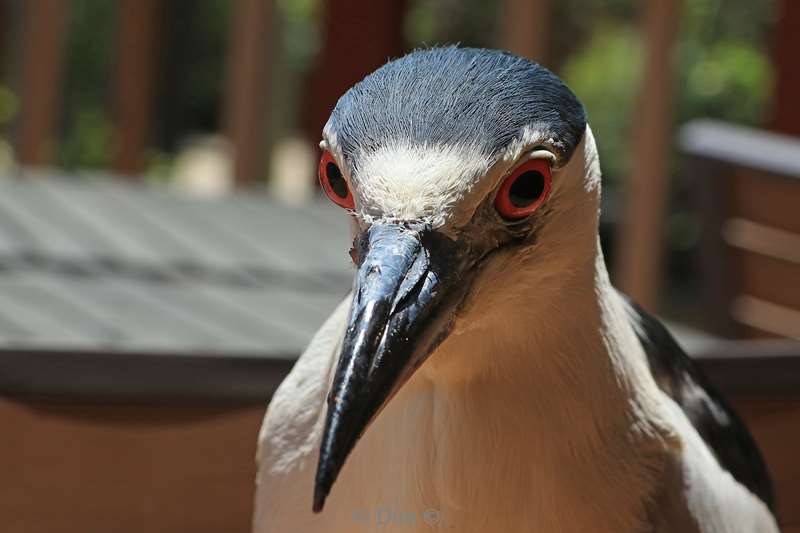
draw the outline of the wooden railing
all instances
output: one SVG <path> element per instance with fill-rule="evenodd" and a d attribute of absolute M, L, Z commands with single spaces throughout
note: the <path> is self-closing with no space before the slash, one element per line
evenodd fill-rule
<path fill-rule="evenodd" d="M 683 151 L 690 156 L 687 172 L 695 191 L 697 214 L 702 224 L 702 239 L 700 245 L 704 307 L 709 327 L 716 333 L 730 337 L 753 337 L 774 336 L 800 339 L 800 139 L 708 121 L 697 121 L 683 127 L 680 138 Z"/>
<path fill-rule="evenodd" d="M 111 169 L 115 174 L 137 176 L 143 169 L 145 152 L 152 140 L 159 61 L 166 41 L 163 37 L 165 4 L 160 0 L 118 0 L 117 5 L 115 64 L 110 96 L 113 136 L 112 140 Z M 21 4 L 21 41 L 19 61 L 22 66 L 19 88 L 22 109 L 16 125 L 15 144 L 16 159 L 24 166 L 46 166 L 54 163 L 53 147 L 57 136 L 61 83 L 64 72 L 64 44 L 71 4 L 70 0 L 33 0 Z M 234 2 L 228 55 L 222 108 L 225 133 L 232 141 L 236 181 L 240 183 L 255 180 L 260 174 L 259 165 L 263 163 L 264 119 L 263 104 L 268 98 L 267 74 L 270 56 L 271 0 L 242 0 Z"/>

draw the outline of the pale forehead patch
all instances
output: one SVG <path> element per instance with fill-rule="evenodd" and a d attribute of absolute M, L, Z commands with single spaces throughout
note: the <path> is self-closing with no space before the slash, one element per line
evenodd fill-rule
<path fill-rule="evenodd" d="M 358 212 L 368 218 L 388 218 L 402 220 L 420 220 L 430 223 L 435 227 L 444 225 L 454 209 L 458 208 L 461 199 L 465 197 L 489 170 L 490 160 L 479 151 L 460 146 L 414 146 L 400 144 L 384 147 L 359 157 L 353 181 Z"/>

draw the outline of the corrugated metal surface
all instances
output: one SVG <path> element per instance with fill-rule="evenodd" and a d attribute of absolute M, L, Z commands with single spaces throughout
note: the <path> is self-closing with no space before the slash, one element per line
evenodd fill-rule
<path fill-rule="evenodd" d="M 239 194 L 220 199 L 197 199 L 107 179 L 101 180 L 38 177 L 34 179 L 0 181 L 0 346 L 4 350 L 115 352 L 190 354 L 198 352 L 269 357 L 297 356 L 316 329 L 350 288 L 347 216 L 324 201 L 298 209 L 274 204 L 259 194 Z"/>

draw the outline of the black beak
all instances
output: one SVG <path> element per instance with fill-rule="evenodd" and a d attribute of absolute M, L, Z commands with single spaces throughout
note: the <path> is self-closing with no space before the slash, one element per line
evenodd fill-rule
<path fill-rule="evenodd" d="M 337 369 L 327 401 L 328 407 L 316 476 L 313 511 L 320 512 L 332 486 L 347 457 L 374 417 L 421 364 L 441 337 L 429 331 L 433 317 L 446 301 L 456 300 L 466 286 L 459 275 L 468 268 L 467 252 L 447 237 L 426 227 L 403 224 L 376 224 L 355 239 L 354 252 L 358 265 L 352 303 Z"/>

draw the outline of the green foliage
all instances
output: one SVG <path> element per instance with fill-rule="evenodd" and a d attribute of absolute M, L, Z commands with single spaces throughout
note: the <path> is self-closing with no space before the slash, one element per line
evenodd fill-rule
<path fill-rule="evenodd" d="M 87 105 L 84 107 L 73 110 L 69 133 L 60 140 L 59 153 L 60 164 L 68 168 L 90 168 L 103 169 L 108 167 L 110 160 L 112 126 L 108 115 L 105 110 L 94 106 Z"/>
<path fill-rule="evenodd" d="M 19 100 L 14 92 L 8 87 L 0 84 L 0 125 L 5 125 L 9 123 L 16 117 L 19 110 Z"/>
<path fill-rule="evenodd" d="M 731 40 L 723 40 L 706 46 L 695 42 L 684 42 L 680 48 L 681 61 L 678 118 L 681 122 L 696 117 L 712 117 L 748 125 L 758 126 L 763 123 L 772 86 L 773 75 L 771 65 L 765 53 L 751 43 Z"/>
<path fill-rule="evenodd" d="M 304 72 L 313 60 L 319 49 L 321 42 L 321 37 L 317 20 L 321 8 L 320 0 L 277 0 L 276 7 L 281 23 L 281 42 L 283 51 L 286 56 L 285 63 L 293 70 L 297 72 Z"/>
<path fill-rule="evenodd" d="M 606 182 L 621 180 L 627 168 L 629 151 L 630 119 L 636 99 L 641 67 L 641 44 L 634 27 L 606 22 L 595 29 L 582 51 L 568 60 L 561 71 L 562 77 L 584 103 L 599 150 Z"/>
<path fill-rule="evenodd" d="M 763 124 L 772 82 L 772 73 L 766 48 L 766 34 L 772 20 L 773 4 L 771 0 L 756 2 L 740 0 L 688 0 L 684 2 L 674 59 L 675 89 L 673 106 L 676 126 L 694 118 L 709 117 L 750 125 Z M 594 0 L 584 15 L 574 14 L 577 19 L 592 19 L 591 27 L 574 20 L 572 24 L 587 31 L 584 42 L 564 63 L 560 71 L 565 80 L 585 103 L 601 154 L 605 177 L 612 187 L 623 179 L 629 164 L 632 114 L 635 110 L 643 57 L 638 16 L 635 10 L 625 9 L 620 0 Z"/>
<path fill-rule="evenodd" d="M 493 28 L 501 3 L 482 0 L 417 0 L 409 3 L 407 18 L 404 30 L 408 42 L 411 48 L 425 47 L 440 44 L 460 43 L 465 46 L 482 47 L 490 47 L 495 46 Z"/>
<path fill-rule="evenodd" d="M 109 151 L 111 140 L 111 121 L 109 100 L 110 82 L 112 78 L 116 24 L 116 3 L 93 0 L 74 0 L 70 2 L 69 17 L 64 55 L 65 70 L 63 74 L 62 126 L 57 149 L 57 164 L 69 168 L 87 167 L 92 168 L 106 167 L 110 157 Z"/>
<path fill-rule="evenodd" d="M 145 158 L 145 165 L 146 169 L 145 173 L 145 177 L 148 182 L 154 184 L 163 184 L 169 182 L 174 169 L 174 159 L 173 155 L 157 149 L 152 149 L 147 151 Z"/>

